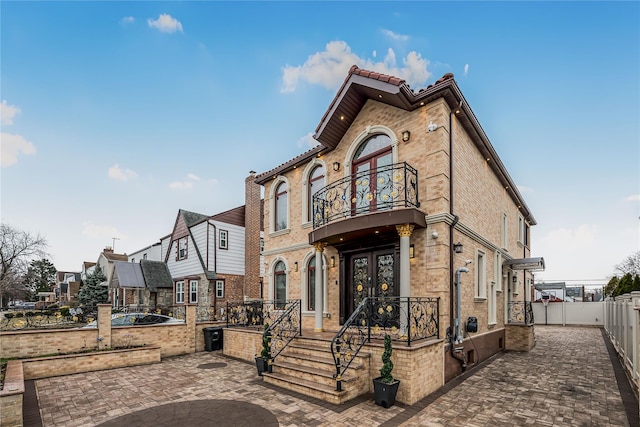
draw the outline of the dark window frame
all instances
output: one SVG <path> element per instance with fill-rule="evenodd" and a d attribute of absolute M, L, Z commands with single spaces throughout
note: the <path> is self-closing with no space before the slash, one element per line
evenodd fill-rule
<path fill-rule="evenodd" d="M 289 228 L 288 201 L 288 195 L 289 191 L 287 182 L 283 181 L 278 183 L 275 191 L 274 204 L 274 231 L 278 231 L 285 230 Z M 278 203 L 283 199 L 284 203 L 283 209 L 278 209 Z M 279 216 L 282 215 L 282 218 Z M 281 222 L 282 224 L 278 223 Z"/>
<path fill-rule="evenodd" d="M 325 171 L 323 165 L 317 165 L 313 169 L 309 175 L 307 183 L 307 198 L 308 202 L 307 217 L 307 221 L 312 221 L 313 217 L 313 195 L 315 194 L 313 191 L 313 184 L 316 182 L 321 180 L 324 181 L 325 177 Z M 314 176 L 314 174 L 319 171 L 321 173 L 317 176 Z"/>
<path fill-rule="evenodd" d="M 188 258 L 188 237 L 186 236 L 176 240 L 176 261 L 178 261 L 183 260 Z M 184 248 L 180 248 L 182 243 L 184 244 Z M 183 253 L 181 252 L 184 251 Z"/>

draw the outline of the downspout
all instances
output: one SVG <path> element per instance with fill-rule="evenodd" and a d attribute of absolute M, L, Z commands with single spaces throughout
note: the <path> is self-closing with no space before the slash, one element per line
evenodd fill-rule
<path fill-rule="evenodd" d="M 213 258 L 214 266 L 214 270 L 217 278 L 217 240 L 216 242 L 217 230 L 216 225 L 209 222 L 211 220 L 207 220 L 207 271 L 209 268 L 209 235 L 208 228 L 211 224 L 214 230 L 214 242 L 213 249 L 214 253 Z M 217 292 L 214 286 L 213 292 L 213 296 L 214 308 L 217 315 Z"/>
<path fill-rule="evenodd" d="M 449 249 L 450 293 L 450 338 L 450 347 L 451 355 L 461 363 L 461 368 L 463 372 L 466 370 L 466 361 L 464 356 L 460 356 L 454 348 L 454 344 L 456 344 L 458 330 L 454 332 L 455 327 L 453 294 L 454 290 L 454 253 L 453 251 L 454 229 L 459 220 L 458 216 L 454 214 L 454 184 L 453 175 L 454 171 L 453 158 L 453 121 L 452 117 L 455 113 L 456 109 L 460 108 L 462 104 L 462 99 L 456 108 L 452 109 L 449 115 L 449 154 L 450 158 L 449 167 L 449 178 L 450 184 L 449 186 L 450 214 L 454 217 L 449 229 Z M 460 302 L 458 302 L 458 310 L 460 310 Z M 460 301 L 460 294 L 458 291 L 458 298 Z"/>

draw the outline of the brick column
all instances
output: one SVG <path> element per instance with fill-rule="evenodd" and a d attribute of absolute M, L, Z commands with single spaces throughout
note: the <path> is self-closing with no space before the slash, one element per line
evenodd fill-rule
<path fill-rule="evenodd" d="M 194 353 L 196 350 L 196 333 L 203 331 L 198 331 L 196 325 L 196 305 L 186 305 L 185 321 L 187 325 L 187 336 L 186 341 L 187 353 Z"/>
<path fill-rule="evenodd" d="M 98 330 L 98 340 L 97 345 L 99 349 L 111 347 L 111 308 L 112 308 L 110 304 L 98 304 L 98 316 L 97 320 Z"/>
<path fill-rule="evenodd" d="M 260 186 L 255 181 L 255 172 L 251 171 L 249 176 L 245 180 L 245 268 L 244 277 L 243 298 L 260 298 L 260 261 L 261 257 L 260 252 L 260 234 L 263 222 L 262 203 L 260 198 L 261 190 Z"/>

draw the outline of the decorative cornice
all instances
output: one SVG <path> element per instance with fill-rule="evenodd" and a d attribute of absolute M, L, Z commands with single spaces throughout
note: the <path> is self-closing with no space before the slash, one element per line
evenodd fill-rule
<path fill-rule="evenodd" d="M 299 244 L 286 247 L 279 248 L 273 249 L 266 251 L 264 251 L 264 256 L 278 255 L 284 253 L 295 250 L 304 249 L 308 249 L 312 247 L 312 246 L 307 243 L 303 243 L 305 244 Z"/>

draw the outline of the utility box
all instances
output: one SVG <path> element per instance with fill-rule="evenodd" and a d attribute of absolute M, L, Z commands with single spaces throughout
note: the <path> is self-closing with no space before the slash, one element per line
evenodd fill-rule
<path fill-rule="evenodd" d="M 467 324 L 466 326 L 467 332 L 471 332 L 474 333 L 478 331 L 478 322 L 477 318 L 472 316 L 467 319 Z"/>

